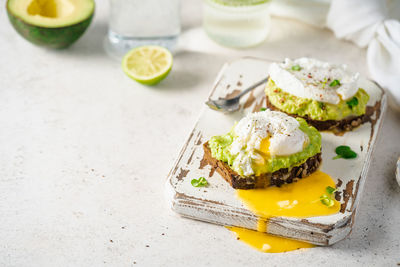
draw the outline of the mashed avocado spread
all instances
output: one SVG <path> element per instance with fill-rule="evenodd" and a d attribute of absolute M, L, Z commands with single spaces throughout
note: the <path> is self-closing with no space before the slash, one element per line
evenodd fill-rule
<path fill-rule="evenodd" d="M 315 155 L 321 151 L 321 134 L 313 127 L 308 125 L 304 119 L 296 118 L 300 124 L 299 129 L 305 133 L 309 137 L 309 141 L 303 151 L 287 156 L 273 156 L 265 159 L 265 164 L 259 165 L 255 163 L 252 163 L 252 168 L 256 176 L 265 173 L 271 173 L 283 168 L 291 168 L 299 165 L 305 162 L 309 158 Z M 235 158 L 230 152 L 230 146 L 236 137 L 233 126 L 231 131 L 226 135 L 214 136 L 209 141 L 209 147 L 213 157 L 226 163 L 235 171 L 242 176 L 245 176 L 242 169 L 233 167 L 233 163 Z"/>
<path fill-rule="evenodd" d="M 297 97 L 284 91 L 276 86 L 272 80 L 269 80 L 265 89 L 265 92 L 270 102 L 276 107 L 289 114 L 295 114 L 303 117 L 306 116 L 314 120 L 326 121 L 327 120 L 341 120 L 350 116 L 360 116 L 366 113 L 366 106 L 369 99 L 369 95 L 364 90 L 360 88 L 354 96 L 354 97 L 347 100 L 341 100 L 338 105 L 320 102 L 315 100 Z M 353 101 L 349 103 L 350 99 Z"/>

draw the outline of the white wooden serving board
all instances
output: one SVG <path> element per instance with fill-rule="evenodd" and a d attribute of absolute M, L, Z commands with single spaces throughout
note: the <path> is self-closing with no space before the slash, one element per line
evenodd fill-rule
<path fill-rule="evenodd" d="M 204 163 L 202 144 L 215 135 L 225 134 L 230 130 L 234 123 L 250 112 L 259 111 L 261 107 L 265 107 L 264 84 L 242 99 L 240 111 L 233 114 L 225 114 L 221 112 L 212 110 L 205 105 L 195 126 L 184 145 L 174 166 L 168 176 L 166 187 L 167 196 L 173 210 L 183 216 L 216 224 L 237 226 L 257 230 L 257 223 L 260 218 L 247 209 L 235 195 L 235 190 L 216 172 L 211 171 L 211 167 Z M 323 161 L 321 169 L 330 175 L 336 180 L 339 192 L 336 197 L 342 203 L 341 212 L 330 216 L 299 218 L 275 217 L 268 220 L 267 232 L 273 234 L 306 241 L 320 245 L 330 245 L 346 237 L 351 231 L 367 173 L 374 144 L 382 122 L 382 116 L 386 107 L 386 97 L 384 91 L 373 82 L 364 80 L 360 87 L 364 88 L 370 96 L 369 106 L 376 106 L 377 110 L 373 116 L 373 120 L 364 124 L 358 128 L 341 136 L 328 132 L 322 132 L 322 155 Z M 270 62 L 264 60 L 252 58 L 244 58 L 224 65 L 218 76 L 210 95 L 212 99 L 234 95 L 263 78 L 267 75 Z M 347 160 L 342 159 L 332 160 L 335 155 L 334 149 L 340 145 L 349 145 L 358 155 L 357 159 Z M 191 180 L 203 176 L 209 181 L 209 187 L 197 188 L 191 185 Z"/>

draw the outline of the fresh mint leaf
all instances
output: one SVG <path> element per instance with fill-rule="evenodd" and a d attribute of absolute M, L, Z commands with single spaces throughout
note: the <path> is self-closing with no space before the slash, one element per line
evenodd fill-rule
<path fill-rule="evenodd" d="M 339 155 L 340 155 L 352 149 L 348 146 L 341 145 L 343 146 L 338 146 L 335 150 L 335 152 Z"/>
<path fill-rule="evenodd" d="M 357 153 L 352 150 L 351 149 L 349 146 L 338 146 L 335 150 L 335 151 L 337 155 L 333 159 L 343 158 L 346 159 L 350 159 L 355 158 L 357 157 Z"/>
<path fill-rule="evenodd" d="M 295 65 L 290 68 L 294 71 L 300 71 L 302 69 L 299 65 Z"/>
<path fill-rule="evenodd" d="M 336 190 L 336 189 L 330 186 L 327 186 L 326 189 L 327 194 L 323 194 L 320 198 L 321 203 L 329 207 L 332 207 L 335 203 L 333 194 Z"/>
<path fill-rule="evenodd" d="M 359 102 L 357 98 L 358 97 L 353 97 L 352 99 L 346 102 L 349 108 L 352 109 L 353 109 L 353 107 L 357 106 Z"/>
<path fill-rule="evenodd" d="M 197 187 L 203 187 L 208 185 L 208 181 L 203 177 L 198 178 L 200 179 L 192 179 L 191 182 L 192 186 Z"/>
<path fill-rule="evenodd" d="M 331 195 L 332 194 L 336 191 L 336 189 L 330 186 L 327 186 L 326 189 L 327 193 Z"/>
<path fill-rule="evenodd" d="M 320 199 L 321 203 L 329 207 L 332 207 L 334 204 L 334 200 L 325 194 L 321 196 Z"/>
<path fill-rule="evenodd" d="M 332 87 L 336 86 L 340 86 L 340 81 L 336 79 L 330 83 L 329 86 Z"/>
<path fill-rule="evenodd" d="M 348 151 L 344 152 L 346 153 L 343 153 L 342 157 L 346 159 L 352 159 L 357 157 L 357 153 L 351 150 Z"/>

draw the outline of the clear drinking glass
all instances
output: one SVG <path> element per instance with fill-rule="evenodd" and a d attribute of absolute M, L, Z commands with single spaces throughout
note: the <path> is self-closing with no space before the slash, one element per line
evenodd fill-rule
<path fill-rule="evenodd" d="M 253 46 L 258 44 L 265 40 L 270 30 L 271 23 L 269 9 L 269 0 L 204 0 L 203 11 L 203 27 L 209 37 L 218 43 L 225 46 L 241 48 Z"/>
<path fill-rule="evenodd" d="M 116 58 L 120 58 L 132 48 L 144 45 L 160 45 L 165 47 L 170 50 L 174 50 L 180 31 L 180 5 L 179 0 L 110 0 L 109 27 L 108 34 L 105 45 L 107 52 Z"/>

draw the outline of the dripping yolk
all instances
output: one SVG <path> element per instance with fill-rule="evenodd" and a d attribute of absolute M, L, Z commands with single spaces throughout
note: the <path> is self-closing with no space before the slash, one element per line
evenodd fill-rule
<path fill-rule="evenodd" d="M 263 165 L 265 164 L 265 160 L 270 157 L 270 153 L 269 149 L 270 145 L 270 138 L 269 136 L 263 139 L 262 140 L 260 144 L 260 149 L 258 150 L 259 156 L 256 160 L 255 158 L 253 162 L 255 165 Z"/>
<path fill-rule="evenodd" d="M 296 182 L 282 185 L 281 187 L 276 187 L 274 186 L 262 189 L 238 190 L 236 192 L 237 196 L 244 204 L 250 210 L 257 215 L 263 218 L 277 217 L 278 216 L 303 218 L 306 217 L 331 215 L 340 211 L 340 202 L 334 200 L 334 205 L 329 207 L 320 202 L 320 198 L 326 191 L 326 187 L 329 186 L 335 188 L 335 181 L 327 174 L 321 171 L 317 171 L 305 178 L 301 179 Z"/>
<path fill-rule="evenodd" d="M 243 203 L 246 207 L 259 217 L 257 227 L 257 231 L 236 227 L 228 227 L 228 229 L 234 232 L 240 240 L 257 249 L 263 252 L 272 253 L 276 253 L 290 251 L 302 248 L 309 248 L 314 246 L 314 245 L 300 241 L 285 238 L 268 234 L 268 222 L 271 217 L 288 217 L 301 218 L 317 216 L 325 216 L 335 214 L 340 211 L 340 202 L 334 200 L 334 205 L 330 207 L 326 206 L 320 201 L 320 197 L 326 192 L 326 187 L 329 186 L 335 188 L 335 182 L 331 176 L 321 171 L 317 171 L 309 176 L 293 183 L 285 184 L 280 187 L 273 186 L 261 189 L 239 190 L 236 191 L 237 196 Z M 269 147 L 269 142 L 264 139 L 261 146 L 261 150 Z"/>
<path fill-rule="evenodd" d="M 238 239 L 252 247 L 262 252 L 269 253 L 279 253 L 284 252 L 291 251 L 303 248 L 311 248 L 315 245 L 306 242 L 295 240 L 290 239 L 278 236 L 274 236 L 266 233 L 260 232 L 238 227 L 226 227 L 230 230 L 235 233 Z"/>
<path fill-rule="evenodd" d="M 270 155 L 270 149 L 269 151 L 270 145 L 270 138 L 269 136 L 266 138 L 262 139 L 261 143 L 260 144 L 260 151 L 263 155 L 264 156 L 269 157 Z"/>

